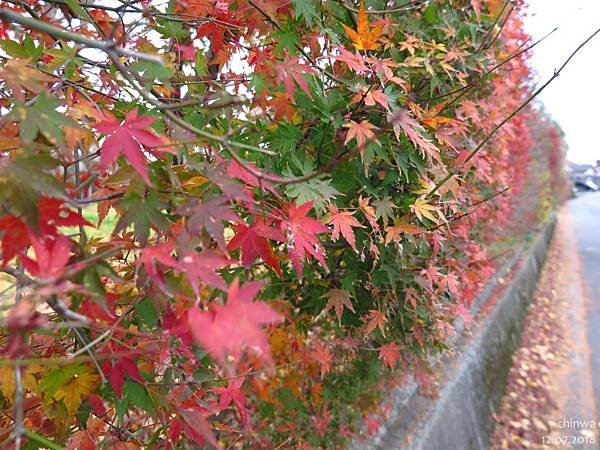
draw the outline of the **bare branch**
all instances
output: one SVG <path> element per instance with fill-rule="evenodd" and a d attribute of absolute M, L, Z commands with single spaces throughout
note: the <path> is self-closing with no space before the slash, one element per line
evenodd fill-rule
<path fill-rule="evenodd" d="M 506 117 L 488 133 L 478 145 L 472 150 L 464 161 L 458 166 L 452 169 L 425 197 L 430 197 L 434 194 L 446 183 L 479 152 L 495 135 L 503 126 L 518 114 L 528 105 L 556 79 L 576 54 L 600 32 L 600 28 L 595 31 L 577 47 L 547 81 L 524 101 L 521 105 Z"/>
<path fill-rule="evenodd" d="M 429 0 L 425 0 L 419 1 L 413 0 L 415 1 L 409 1 L 394 8 L 387 9 L 381 10 L 365 10 L 365 14 L 377 14 L 382 15 L 396 13 L 404 12 L 419 8 L 425 6 L 429 3 Z M 339 0 L 340 4 L 345 8 L 350 11 L 357 13 L 359 12 L 359 10 L 349 5 L 342 0 Z"/>
<path fill-rule="evenodd" d="M 0 11 L 0 18 L 12 23 L 16 23 L 28 28 L 38 30 L 58 39 L 65 39 L 79 44 L 89 48 L 95 48 L 107 52 L 110 50 L 117 52 L 120 56 L 132 57 L 138 59 L 156 63 L 163 64 L 162 58 L 160 56 L 143 53 L 119 47 L 118 47 L 114 41 L 101 41 L 88 38 L 80 34 L 73 33 L 63 29 L 33 18 L 27 17 L 3 7 Z"/>

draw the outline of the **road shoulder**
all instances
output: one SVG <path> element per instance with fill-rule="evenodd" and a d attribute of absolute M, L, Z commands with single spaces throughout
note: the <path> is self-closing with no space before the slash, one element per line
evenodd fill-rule
<path fill-rule="evenodd" d="M 595 409 L 587 320 L 589 302 L 581 273 L 580 263 L 576 251 L 577 246 L 568 209 L 561 210 L 556 231 L 526 318 L 519 348 L 513 358 L 513 365 L 510 371 L 506 392 L 496 416 L 496 426 L 490 442 L 490 449 L 507 449 L 566 448 L 589 449 L 596 448 L 598 421 Z"/>

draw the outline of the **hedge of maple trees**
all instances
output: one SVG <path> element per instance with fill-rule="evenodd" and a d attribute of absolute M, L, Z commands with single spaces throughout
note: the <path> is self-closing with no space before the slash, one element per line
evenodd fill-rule
<path fill-rule="evenodd" d="M 0 435 L 3 448 L 135 449 L 234 448 L 338 448 L 362 430 L 370 433 L 378 428 L 381 401 L 398 381 L 411 374 L 427 389 L 433 384 L 426 357 L 447 347 L 457 319 L 471 324 L 470 304 L 514 240 L 518 211 L 535 211 L 521 234 L 537 224 L 551 208 L 553 192 L 526 181 L 560 172 L 561 138 L 550 122 L 540 133 L 554 133 L 541 151 L 532 152 L 531 124 L 540 122 L 541 112 L 525 105 L 533 84 L 526 60 L 533 43 L 521 27 L 522 3 L 496 0 L 366 1 L 199 0 L 86 2 L 75 0 L 0 1 L 0 134 L 1 270 L 6 274 L 2 296 Z M 524 186 L 532 186 L 529 205 L 516 207 Z"/>

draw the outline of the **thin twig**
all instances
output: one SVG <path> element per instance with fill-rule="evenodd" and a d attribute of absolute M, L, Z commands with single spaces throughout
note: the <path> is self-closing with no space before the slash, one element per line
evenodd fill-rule
<path fill-rule="evenodd" d="M 595 31 L 577 47 L 547 81 L 531 95 L 517 108 L 506 117 L 488 133 L 478 145 L 472 150 L 464 161 L 459 165 L 451 170 L 425 197 L 430 197 L 434 194 L 446 183 L 479 152 L 503 126 L 518 114 L 554 81 L 577 53 L 600 32 L 600 28 Z"/>
<path fill-rule="evenodd" d="M 493 39 L 489 40 L 491 41 L 485 45 L 481 50 L 484 51 L 488 50 L 499 37 L 503 30 L 510 16 L 514 10 L 515 8 L 513 4 L 508 12 Z"/>
<path fill-rule="evenodd" d="M 32 18 L 26 17 L 18 13 L 2 7 L 0 10 L 0 18 L 13 23 L 17 23 L 25 27 L 40 31 L 58 39 L 65 39 L 82 45 L 89 48 L 95 48 L 104 51 L 114 50 L 121 56 L 132 57 L 141 60 L 157 63 L 162 65 L 163 61 L 160 56 L 143 53 L 119 47 L 118 47 L 114 41 L 101 41 L 85 37 L 83 35 L 70 32 L 66 30 Z"/>
<path fill-rule="evenodd" d="M 426 230 L 419 233 L 415 233 L 415 236 L 422 234 L 429 233 L 438 229 L 446 226 L 451 223 L 462 219 L 463 218 L 476 212 L 483 204 L 488 202 L 497 197 L 502 195 L 511 189 L 511 187 L 507 187 L 471 205 L 469 210 L 466 212 L 452 217 L 448 220 L 441 224 L 431 227 Z"/>
<path fill-rule="evenodd" d="M 365 10 L 365 14 L 378 14 L 382 15 L 396 13 L 404 12 L 412 10 L 417 9 L 428 4 L 430 0 L 426 0 L 422 1 L 410 1 L 393 8 L 381 10 Z M 350 11 L 357 13 L 359 12 L 359 10 L 347 4 L 343 0 L 339 0 L 339 3 L 345 8 Z"/>
<path fill-rule="evenodd" d="M 469 91 L 480 84 L 485 80 L 487 76 L 515 58 L 532 49 L 558 30 L 559 27 L 555 27 L 554 29 L 527 47 L 526 48 L 524 43 L 518 50 L 508 57 L 487 70 L 484 74 L 480 75 L 475 81 L 467 85 L 452 91 L 429 98 L 428 101 L 436 100 L 450 96 L 457 93 L 462 93 L 454 98 L 443 107 L 446 109 L 450 106 L 455 103 Z"/>
<path fill-rule="evenodd" d="M 506 0 L 501 10 L 493 23 L 489 28 L 483 37 L 479 47 L 478 46 L 477 52 L 481 51 L 483 49 L 487 39 L 490 34 L 500 19 L 500 18 L 506 9 L 511 0 Z"/>

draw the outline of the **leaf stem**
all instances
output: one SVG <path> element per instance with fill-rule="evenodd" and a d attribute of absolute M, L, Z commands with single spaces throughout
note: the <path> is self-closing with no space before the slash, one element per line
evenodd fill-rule
<path fill-rule="evenodd" d="M 64 450 L 64 447 L 61 446 L 34 432 L 26 429 L 23 433 L 27 438 L 51 450 Z"/>

